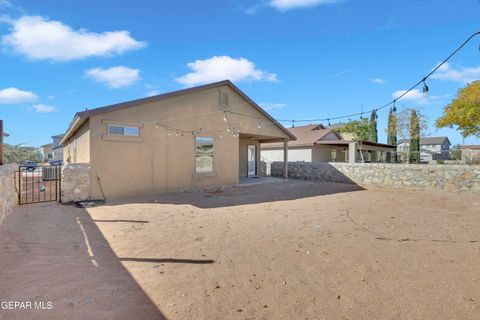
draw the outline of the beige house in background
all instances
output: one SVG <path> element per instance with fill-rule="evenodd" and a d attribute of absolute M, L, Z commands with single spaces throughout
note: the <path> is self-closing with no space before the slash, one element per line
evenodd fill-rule
<path fill-rule="evenodd" d="M 228 80 L 210 84 L 80 112 L 76 114 L 61 142 L 64 147 L 64 159 L 66 163 L 90 163 L 90 198 L 101 198 L 100 183 L 107 198 L 128 195 L 151 193 L 213 185 L 233 185 L 239 183 L 239 178 L 256 175 L 259 167 L 260 157 L 260 144 L 266 142 L 282 142 L 286 149 L 289 140 L 296 140 L 295 136 L 276 121 L 266 112 Z"/>
<path fill-rule="evenodd" d="M 337 133 L 335 128 L 325 126 L 321 124 L 311 124 L 287 129 L 298 138 L 288 143 L 288 160 L 293 161 L 316 162 L 360 162 L 363 155 L 363 161 L 368 162 L 380 162 L 382 153 L 395 151 L 395 146 L 367 141 L 357 142 L 345 139 L 353 136 L 350 134 L 341 134 Z M 268 163 L 275 161 L 283 161 L 283 148 L 282 144 L 276 143 L 263 143 L 261 146 L 261 158 Z M 359 153 L 362 152 L 362 157 Z"/>
<path fill-rule="evenodd" d="M 52 151 L 53 146 L 52 143 L 50 143 L 41 146 L 42 161 L 46 161 L 45 162 L 49 161 L 53 159 L 53 149 Z"/>

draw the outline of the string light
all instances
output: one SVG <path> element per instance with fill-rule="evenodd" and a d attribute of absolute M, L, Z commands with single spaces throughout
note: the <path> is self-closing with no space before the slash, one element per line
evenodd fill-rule
<path fill-rule="evenodd" d="M 261 126 L 261 122 L 259 119 L 257 122 L 257 128 L 259 128 L 260 130 Z"/>
<path fill-rule="evenodd" d="M 423 88 L 422 92 L 423 90 L 423 95 L 426 96 L 429 94 L 429 88 L 425 82 L 426 79 L 423 79 Z"/>
<path fill-rule="evenodd" d="M 396 97 L 391 101 L 380 107 L 364 112 L 362 104 L 362 111 L 359 113 L 345 115 L 336 117 L 332 117 L 321 119 L 290 119 L 286 120 L 278 119 L 272 119 L 273 121 L 267 123 L 290 122 L 293 129 L 295 127 L 295 122 L 317 122 L 328 121 L 329 125 L 331 120 L 348 119 L 350 120 L 352 117 L 359 116 L 362 120 L 364 114 L 374 111 L 377 112 L 389 106 L 393 112 L 397 112 L 396 102 L 404 97 L 420 85 L 423 84 L 423 94 L 426 95 L 429 93 L 430 89 L 426 83 L 426 80 L 430 77 L 449 61 L 454 56 L 470 42 L 474 38 L 480 34 L 480 31 L 474 33 L 469 37 L 445 59 L 419 81 L 410 88 L 397 97 Z M 228 110 L 224 112 L 223 120 L 228 124 L 226 131 L 230 133 L 231 127 L 230 121 L 228 120 L 227 113 L 235 114 L 246 117 L 257 119 L 257 126 L 261 125 L 260 118 L 257 116 L 249 115 Z M 169 129 L 169 134 L 171 134 L 171 130 L 176 130 L 177 136 L 178 136 L 179 129 L 174 128 L 160 123 L 155 123 L 155 128 L 162 126 Z M 169 119 L 169 121 L 178 120 L 189 118 L 193 116 L 175 119 Z M 217 113 L 222 111 L 218 110 L 210 113 Z M 240 105 L 252 104 L 248 102 Z M 234 108 L 238 106 L 230 106 Z M 195 115 L 196 118 L 199 115 Z M 191 132 L 190 130 L 185 132 Z M 183 130 L 182 135 L 183 137 Z"/>

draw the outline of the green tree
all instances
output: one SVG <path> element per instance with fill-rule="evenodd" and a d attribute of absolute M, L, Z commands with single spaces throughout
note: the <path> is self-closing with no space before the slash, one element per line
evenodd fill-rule
<path fill-rule="evenodd" d="M 20 145 L 14 145 L 4 144 L 4 162 L 7 163 L 15 163 L 19 164 L 23 163 L 28 160 L 37 161 L 36 156 L 33 148 L 23 147 Z"/>
<path fill-rule="evenodd" d="M 371 114 L 369 126 L 369 141 L 377 143 L 378 141 L 377 121 L 378 117 L 376 111 L 377 110 L 373 110 Z"/>
<path fill-rule="evenodd" d="M 392 108 L 391 108 L 389 112 L 388 122 L 387 135 L 387 144 L 395 146 L 397 146 L 397 125 L 396 110 Z M 397 155 L 395 151 L 391 160 L 395 163 L 397 162 Z"/>
<path fill-rule="evenodd" d="M 436 128 L 450 127 L 451 128 L 456 127 L 464 137 L 473 136 L 480 138 L 480 79 L 471 83 L 464 88 L 460 90 L 455 100 L 445 107 L 443 116 L 436 120 Z"/>
<path fill-rule="evenodd" d="M 369 137 L 370 127 L 370 123 L 367 118 L 362 118 L 359 120 L 352 120 L 348 122 L 344 125 L 338 130 L 341 133 L 350 133 L 353 137 L 353 141 L 357 142 L 359 149 L 360 153 L 361 161 L 364 162 L 362 150 L 362 141 L 368 141 Z"/>
<path fill-rule="evenodd" d="M 410 163 L 419 163 L 420 161 L 420 127 L 419 118 L 416 111 L 412 110 L 411 114 L 410 129 Z"/>
<path fill-rule="evenodd" d="M 422 136 L 424 136 L 428 129 L 428 120 L 426 116 L 417 108 L 403 107 L 402 110 L 397 113 L 396 117 L 397 137 L 404 141 L 410 139 L 411 116 L 413 111 L 416 113 L 418 120 Z"/>

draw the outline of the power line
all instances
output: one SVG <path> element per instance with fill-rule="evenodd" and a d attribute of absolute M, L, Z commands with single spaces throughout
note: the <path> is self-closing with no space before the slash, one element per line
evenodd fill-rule
<path fill-rule="evenodd" d="M 256 119 L 258 127 L 262 124 L 274 124 L 278 122 L 291 122 L 294 128 L 295 123 L 304 122 L 320 122 L 327 121 L 330 125 L 330 121 L 337 120 L 359 116 L 370 113 L 374 111 L 376 112 L 385 108 L 391 105 L 395 106 L 396 102 L 404 97 L 423 83 L 424 86 L 423 91 L 424 94 L 428 93 L 429 89 L 425 81 L 432 76 L 437 71 L 470 42 L 474 38 L 480 34 L 480 30 L 471 35 L 445 59 L 420 80 L 400 95 L 382 106 L 364 112 L 362 107 L 362 112 L 327 118 L 301 119 L 274 119 L 274 121 L 267 121 L 263 120 L 258 116 L 246 114 L 229 110 L 216 110 L 202 115 L 219 113 L 223 113 L 227 126 L 227 132 L 233 129 L 236 136 L 240 133 L 239 128 L 232 128 L 230 121 L 226 116 L 227 113 L 250 118 Z M 182 137 L 185 133 L 193 135 L 196 135 L 207 132 L 217 132 L 221 130 L 209 130 L 200 128 L 196 130 L 186 130 L 178 128 L 159 122 L 152 122 L 157 127 L 164 127 L 170 135 L 174 132 L 177 136 L 181 133 Z M 200 116 L 198 115 L 166 120 L 168 122 L 174 122 L 178 120 L 183 120 Z M 234 106 L 229 106 L 232 108 L 237 108 L 243 105 L 251 104 L 248 102 Z M 214 129 L 218 128 L 210 128 Z"/>
<path fill-rule="evenodd" d="M 298 122 L 316 122 L 325 121 L 336 120 L 358 116 L 375 111 L 381 110 L 391 105 L 395 105 L 396 102 L 405 96 L 421 84 L 424 83 L 424 93 L 427 93 L 429 89 L 425 82 L 429 78 L 462 49 L 476 36 L 480 35 L 480 31 L 474 33 L 469 37 L 457 48 L 446 58 L 439 64 L 429 73 L 407 90 L 399 96 L 395 98 L 389 102 L 380 107 L 368 111 L 346 115 L 334 117 L 317 119 L 287 119 L 283 120 L 278 118 L 277 121 L 282 122 L 292 122 L 292 124 Z"/>

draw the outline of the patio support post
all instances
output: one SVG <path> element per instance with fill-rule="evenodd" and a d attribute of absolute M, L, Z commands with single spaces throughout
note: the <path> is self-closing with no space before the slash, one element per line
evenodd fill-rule
<path fill-rule="evenodd" d="M 357 146 L 356 142 L 350 142 L 349 145 L 349 153 L 348 155 L 349 163 L 356 163 L 357 153 Z"/>
<path fill-rule="evenodd" d="M 287 138 L 288 139 L 284 139 L 284 166 L 283 170 L 284 175 L 284 179 L 288 179 L 288 143 L 289 139 Z"/>

